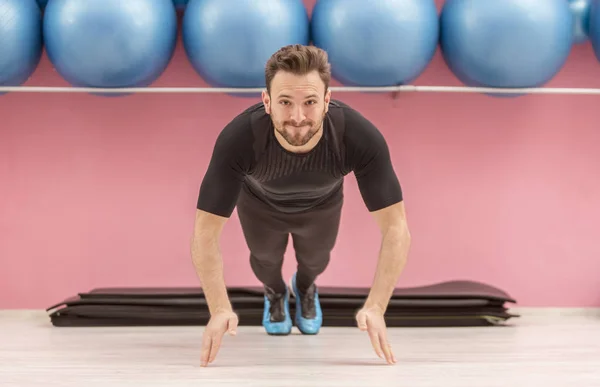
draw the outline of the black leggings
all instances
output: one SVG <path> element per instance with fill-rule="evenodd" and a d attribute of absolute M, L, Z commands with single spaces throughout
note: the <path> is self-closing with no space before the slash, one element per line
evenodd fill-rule
<path fill-rule="evenodd" d="M 250 254 L 250 265 L 257 278 L 265 285 L 280 293 L 285 291 L 286 285 L 282 275 L 282 266 L 290 234 L 291 234 L 297 262 L 297 274 L 296 281 L 298 289 L 301 293 L 306 290 L 326 268 L 330 260 L 330 254 L 335 244 L 339 229 L 343 199 L 341 195 L 311 210 L 293 214 L 281 213 L 271 208 L 251 196 L 242 189 L 237 205 L 237 212 Z"/>

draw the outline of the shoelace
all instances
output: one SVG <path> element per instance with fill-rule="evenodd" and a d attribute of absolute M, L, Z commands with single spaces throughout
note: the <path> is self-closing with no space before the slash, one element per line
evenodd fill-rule
<path fill-rule="evenodd" d="M 310 288 L 308 292 L 307 293 L 302 295 L 302 305 L 303 309 L 305 312 L 310 311 L 312 312 L 314 310 L 315 292 L 313 288 Z"/>
<path fill-rule="evenodd" d="M 269 291 L 267 295 L 270 302 L 270 309 L 269 311 L 272 315 L 278 309 L 283 309 L 283 302 L 285 294 L 278 294 Z"/>

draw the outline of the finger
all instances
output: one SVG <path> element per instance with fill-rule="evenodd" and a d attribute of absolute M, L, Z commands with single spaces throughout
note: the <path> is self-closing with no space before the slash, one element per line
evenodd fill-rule
<path fill-rule="evenodd" d="M 233 316 L 235 317 L 230 318 L 228 322 L 228 331 L 230 335 L 235 336 L 237 333 L 237 328 L 239 321 L 237 316 Z"/>
<path fill-rule="evenodd" d="M 209 358 L 208 363 L 212 363 L 215 359 L 218 352 L 221 344 L 222 336 L 218 333 L 216 336 L 212 338 L 212 343 L 210 351 L 210 355 Z"/>
<path fill-rule="evenodd" d="M 203 339 L 202 343 L 201 360 L 201 366 L 205 367 L 206 366 L 207 366 L 210 355 L 210 351 L 212 344 L 211 336 L 210 335 L 205 333 Z"/>
<path fill-rule="evenodd" d="M 392 362 L 392 364 L 396 364 L 397 363 L 397 359 L 393 351 L 391 343 L 390 344 L 389 341 L 387 343 L 389 350 Z"/>
<path fill-rule="evenodd" d="M 386 333 L 385 329 L 380 329 L 378 332 L 378 336 L 380 343 L 380 345 L 383 351 L 386 361 L 391 364 L 392 363 L 391 348 L 391 344 L 388 342 Z"/>
<path fill-rule="evenodd" d="M 366 331 L 368 328 L 366 318 L 366 314 L 364 313 L 359 312 L 356 317 L 358 328 L 363 331 Z"/>
<path fill-rule="evenodd" d="M 383 360 L 383 353 L 377 333 L 374 329 L 369 329 L 368 331 L 371 342 L 374 349 L 378 357 L 382 358 Z"/>
<path fill-rule="evenodd" d="M 380 346 L 382 347 L 385 358 L 388 363 L 391 364 L 395 363 L 395 362 L 392 351 L 391 345 L 387 340 L 385 333 L 379 335 L 380 341 Z"/>

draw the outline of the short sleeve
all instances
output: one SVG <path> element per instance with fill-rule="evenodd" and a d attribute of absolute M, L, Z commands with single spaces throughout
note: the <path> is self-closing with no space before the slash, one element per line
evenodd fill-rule
<path fill-rule="evenodd" d="M 388 146 L 381 132 L 368 120 L 356 111 L 350 108 L 345 108 L 345 135 L 346 159 L 347 167 L 354 172 L 362 198 L 368 210 L 372 212 L 379 210 L 402 201 L 403 197 L 402 189 L 392 164 Z"/>
<path fill-rule="evenodd" d="M 253 142 L 249 114 L 242 114 L 229 123 L 222 131 L 217 138 L 208 168 L 201 184 L 196 208 L 213 214 L 225 217 L 230 217 L 235 207 L 246 176 L 251 167 L 252 162 L 254 158 L 252 146 Z"/>

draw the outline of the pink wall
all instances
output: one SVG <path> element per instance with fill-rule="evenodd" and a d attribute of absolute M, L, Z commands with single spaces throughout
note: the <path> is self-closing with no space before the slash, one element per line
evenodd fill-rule
<path fill-rule="evenodd" d="M 196 197 L 217 134 L 232 117 L 254 101 L 222 95 L 139 94 L 123 98 L 105 98 L 79 94 L 11 94 L 0 96 L 0 308 L 42 308 L 78 292 L 105 286 L 196 286 L 198 282 L 188 254 Z M 354 106 L 375 123 L 388 139 L 395 166 L 404 188 L 413 241 L 412 255 L 398 286 L 409 286 L 460 278 L 484 281 L 506 289 L 524 306 L 600 306 L 600 247 L 597 224 L 600 218 L 600 137 L 597 96 L 539 95 L 503 99 L 467 94 L 411 93 L 394 100 L 387 94 L 338 94 L 334 96 Z M 346 203 L 340 237 L 330 267 L 318 282 L 322 285 L 369 286 L 374 273 L 379 245 L 378 229 L 361 201 L 353 176 L 346 183 Z M 224 232 L 222 245 L 228 285 L 257 285 L 248 264 L 248 254 L 235 213 Z M 573 49 L 572 57 L 551 86 L 564 87 L 600 87 L 600 66 L 588 44 Z M 176 57 L 157 86 L 204 86 L 187 61 L 180 44 Z M 416 84 L 459 85 L 438 55 Z M 29 85 L 65 85 L 45 58 Z M 294 269 L 294 256 L 290 247 L 284 271 L 287 277 Z"/>

